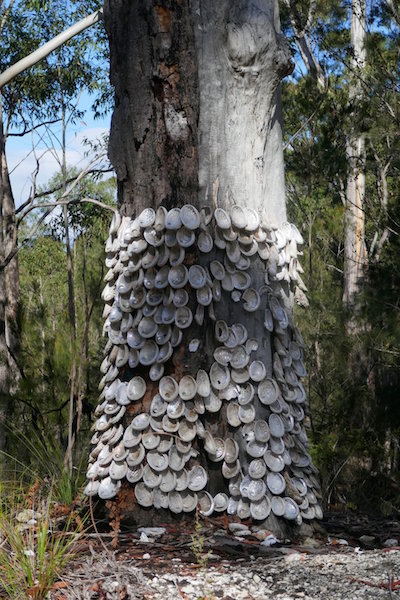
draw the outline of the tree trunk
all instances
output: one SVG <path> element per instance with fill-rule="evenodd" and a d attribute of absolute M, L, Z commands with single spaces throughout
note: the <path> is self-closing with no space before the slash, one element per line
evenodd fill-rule
<path fill-rule="evenodd" d="M 348 334 L 355 334 L 359 329 L 360 296 L 368 262 L 365 241 L 365 215 L 364 208 L 365 186 L 365 138 L 359 129 L 358 101 L 362 92 L 361 87 L 362 74 L 366 64 L 366 50 L 365 46 L 366 30 L 366 5 L 365 0 L 352 0 L 351 45 L 352 49 L 351 68 L 353 78 L 350 88 L 349 95 L 352 111 L 350 117 L 352 129 L 347 138 L 346 147 L 348 170 L 346 196 L 345 222 L 344 261 L 344 282 L 343 303 L 347 314 L 346 321 L 346 329 Z"/>
<path fill-rule="evenodd" d="M 200 464 L 207 476 L 207 494 L 200 490 L 198 499 L 205 514 L 207 502 L 218 511 L 229 501 L 228 513 L 243 518 L 251 516 L 281 535 L 288 521 L 276 519 L 280 506 L 286 506 L 285 518 L 300 525 L 302 518 L 310 520 L 322 513 L 296 492 L 297 483 L 316 505 L 314 472 L 306 451 L 307 441 L 301 425 L 305 412 L 287 403 L 297 397 L 303 403 L 302 388 L 293 369 L 289 346 L 301 360 L 301 341 L 292 324 L 290 280 L 295 280 L 296 243 L 300 241 L 296 229 L 284 223 L 286 219 L 279 88 L 280 79 L 292 69 L 288 49 L 280 34 L 277 2 L 169 1 L 160 6 L 151 1 L 107 0 L 103 11 L 111 48 L 111 80 L 116 90 L 109 153 L 118 177 L 118 195 L 121 214 L 140 218 L 135 221 L 114 218 L 107 243 L 108 283 L 102 297 L 107 301 L 105 330 L 109 338 L 102 367 L 101 398 L 88 478 L 93 480 L 86 489 L 109 499 L 119 492 L 119 502 L 140 521 L 157 519 L 153 510 L 146 508 L 147 516 L 134 505 L 131 486 L 121 485 L 117 475 L 125 471 L 118 458 L 124 447 L 120 443 L 108 471 L 102 467 L 111 429 L 105 409 L 114 389 L 126 390 L 133 376 L 141 375 L 147 388 L 138 401 L 128 404 L 124 418 L 125 427 L 140 414 L 152 414 L 151 426 L 162 438 L 171 437 L 170 466 L 173 473 L 171 451 L 185 460 L 189 481 Z M 189 224 L 174 234 L 166 221 L 166 236 L 156 253 L 169 252 L 170 265 L 181 243 L 181 259 L 192 277 L 185 286 L 188 296 L 184 308 L 193 320 L 189 327 L 180 326 L 177 288 L 172 280 L 163 295 L 163 306 L 175 312 L 173 334 L 182 331 L 182 339 L 174 344 L 172 358 L 161 364 L 165 374 L 179 383 L 191 375 L 197 382 L 197 395 L 174 424 L 180 429 L 169 437 L 173 410 L 168 407 L 166 423 L 157 420 L 149 409 L 156 394 L 166 395 L 164 377 L 150 377 L 140 349 L 138 365 L 133 369 L 115 364 L 128 346 L 131 368 L 136 348 L 127 338 L 144 324 L 140 308 L 133 310 L 134 322 L 129 335 L 122 334 L 122 319 L 128 319 L 121 277 L 134 287 L 130 302 L 135 307 L 135 294 L 158 287 L 152 278 L 160 276 L 160 262 L 146 273 L 143 289 L 132 261 L 123 266 L 145 226 L 143 208 L 182 207 L 189 204 L 201 209 L 192 239 L 186 247 L 180 236 L 191 236 Z M 185 511 L 195 489 L 163 493 L 165 471 L 154 490 L 141 482 L 134 487 L 138 505 L 151 507 L 170 509 L 175 512 Z M 285 501 L 277 491 L 271 513 L 271 470 L 253 452 L 261 449 L 280 464 L 278 480 L 285 489 Z M 246 392 L 251 392 L 250 377 L 272 389 L 278 403 L 270 410 L 257 392 L 246 404 Z M 267 430 L 277 420 L 286 431 L 276 432 L 271 447 L 254 436 L 254 418 Z M 195 427 L 196 434 L 188 441 L 187 452 L 182 446 L 186 428 Z M 196 263 L 205 278 L 201 287 L 193 279 Z M 217 259 L 226 271 L 222 281 L 214 274 Z M 162 212 L 158 210 L 154 227 L 163 235 Z M 213 246 L 207 250 L 201 248 L 201 236 L 206 233 Z M 259 468 L 267 471 L 257 484 L 250 474 Z M 200 377 L 212 383 L 211 391 L 201 391 Z M 216 357 L 227 351 L 226 365 L 217 362 Z M 133 471 L 128 469 L 128 481 L 135 482 Z M 277 321 L 272 333 L 268 318 Z M 239 220 L 229 224 L 235 210 Z M 250 496 L 261 487 L 261 496 Z M 247 497 L 247 484 L 254 488 Z M 182 384 L 179 397 L 186 395 Z"/>
<path fill-rule="evenodd" d="M 20 373 L 16 358 L 19 347 L 19 328 L 18 319 L 20 296 L 18 261 L 16 254 L 6 268 L 0 269 L 0 450 L 4 450 L 6 439 L 6 429 L 7 415 L 10 409 L 11 395 L 16 391 Z M 9 176 L 5 150 L 5 137 L 2 117 L 1 96 L 0 97 L 0 262 L 17 246 L 17 233 L 15 219 L 15 206 Z"/>

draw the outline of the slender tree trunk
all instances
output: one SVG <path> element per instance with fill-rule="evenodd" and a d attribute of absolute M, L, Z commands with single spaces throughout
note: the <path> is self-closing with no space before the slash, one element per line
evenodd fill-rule
<path fill-rule="evenodd" d="M 11 395 L 16 391 L 20 375 L 16 358 L 19 347 L 19 334 L 18 317 L 20 297 L 18 261 L 17 255 L 13 257 L 6 269 L 0 269 L 0 450 L 4 450 L 6 438 L 5 428 L 11 400 Z M 5 150 L 5 137 L 2 117 L 1 94 L 0 97 L 0 262 L 17 246 L 17 233 L 15 219 L 15 206 L 9 176 Z"/>
<path fill-rule="evenodd" d="M 351 61 L 352 79 L 349 95 L 352 111 L 350 121 L 353 128 L 348 135 L 346 143 L 346 149 L 348 169 L 346 196 L 345 219 L 344 262 L 344 282 L 343 303 L 347 314 L 346 323 L 346 329 L 349 334 L 357 333 L 359 328 L 358 319 L 360 308 L 360 295 L 362 291 L 362 285 L 366 272 L 368 261 L 365 243 L 365 214 L 364 209 L 365 187 L 365 138 L 359 129 L 358 101 L 361 93 L 361 86 L 360 79 L 366 64 L 366 50 L 365 46 L 366 32 L 366 0 L 353 0 L 352 5 L 351 39 L 352 55 Z"/>
<path fill-rule="evenodd" d="M 265 227 L 279 228 L 286 220 L 279 84 L 283 76 L 291 71 L 290 52 L 279 32 L 278 4 L 275 0 L 231 2 L 227 0 L 167 1 L 161 5 L 151 0 L 105 0 L 104 15 L 111 49 L 111 80 L 115 88 L 115 104 L 109 148 L 110 158 L 117 172 L 119 206 L 122 215 L 138 216 L 144 208 L 162 206 L 168 209 L 189 204 L 210 209 L 223 208 L 230 214 L 233 205 L 250 208 Z M 264 329 L 264 310 L 246 313 L 241 302 L 235 302 L 229 291 L 224 290 L 220 302 L 216 285 L 214 301 L 206 307 L 204 322 L 192 297 L 188 302 L 196 315 L 191 325 L 183 331 L 182 341 L 174 348 L 172 359 L 165 364 L 165 373 L 180 381 L 184 375 L 196 376 L 200 368 L 210 372 L 216 346 L 215 319 L 243 326 L 252 342 L 252 361 L 262 361 L 270 378 L 276 370 L 278 356 L 274 352 L 275 337 Z M 216 439 L 235 439 L 238 446 L 241 467 L 246 474 L 251 460 L 246 453 L 246 437 L 241 428 L 232 426 L 227 416 L 227 402 L 221 403 L 221 410 L 206 412 L 201 420 L 198 437 L 193 441 L 193 449 L 209 475 L 208 490 L 213 495 L 228 489 L 221 472 L 221 463 L 209 458 L 202 439 L 202 426 Z M 246 270 L 252 287 L 276 295 L 287 308 L 292 329 L 291 296 L 287 279 L 271 281 L 271 287 L 265 288 L 265 265 L 257 255 L 252 257 Z M 125 382 L 138 373 L 146 380 L 146 394 L 141 400 L 127 407 L 125 424 L 140 412 L 148 413 L 152 399 L 159 392 L 159 384 L 148 376 L 148 368 L 140 365 L 133 371 L 123 366 L 118 376 Z M 207 272 L 213 259 L 224 260 L 220 245 L 201 255 L 194 247 L 186 251 L 184 262 L 188 267 L 194 263 L 204 266 Z M 282 534 L 284 526 L 271 514 L 264 526 Z M 113 348 L 108 355 L 111 365 L 106 377 L 111 377 L 115 352 Z M 254 410 L 259 415 L 266 414 L 259 401 L 255 399 Z M 133 499 L 129 500 L 129 488 L 123 487 L 127 494 L 126 506 L 132 511 Z M 147 520 L 155 521 L 157 513 L 147 510 Z M 287 472 L 289 494 L 295 493 Z M 215 243 L 217 233 L 209 226 Z M 189 349 L 195 341 L 196 351 Z M 136 517 L 141 513 L 135 505 Z"/>

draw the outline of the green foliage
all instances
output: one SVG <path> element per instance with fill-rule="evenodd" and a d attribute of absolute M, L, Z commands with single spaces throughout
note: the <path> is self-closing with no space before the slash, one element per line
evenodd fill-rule
<path fill-rule="evenodd" d="M 74 557 L 79 539 L 82 533 L 81 528 L 73 528 L 69 518 L 60 531 L 56 528 L 55 521 L 51 515 L 53 500 L 51 493 L 46 498 L 40 498 L 32 505 L 28 496 L 19 492 L 6 494 L 1 489 L 0 500 L 0 533 L 2 540 L 0 551 L 0 588 L 6 596 L 15 600 L 29 598 L 43 599 L 47 596 L 66 564 Z"/>

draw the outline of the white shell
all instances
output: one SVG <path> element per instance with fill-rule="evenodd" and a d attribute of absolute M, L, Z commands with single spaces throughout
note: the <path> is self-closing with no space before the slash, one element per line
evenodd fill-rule
<path fill-rule="evenodd" d="M 269 427 L 266 421 L 261 419 L 254 422 L 254 432 L 255 440 L 259 442 L 264 443 L 268 442 L 270 438 L 270 432 Z"/>
<path fill-rule="evenodd" d="M 167 214 L 165 218 L 165 228 L 173 230 L 177 230 L 181 227 L 182 223 L 180 215 L 180 209 L 178 208 L 172 208 Z"/>
<path fill-rule="evenodd" d="M 246 227 L 247 223 L 247 217 L 246 212 L 244 208 L 238 205 L 233 205 L 235 206 L 232 206 L 230 214 L 231 214 L 232 225 L 238 229 L 243 229 Z"/>
<path fill-rule="evenodd" d="M 207 492 L 201 492 L 198 496 L 199 505 L 200 509 L 200 513 L 204 516 L 209 516 L 213 513 L 214 509 L 214 502 L 212 496 Z"/>
<path fill-rule="evenodd" d="M 249 367 L 249 373 L 250 377 L 253 381 L 258 382 L 262 381 L 265 377 L 266 373 L 266 369 L 264 363 L 258 360 L 256 360 L 251 363 Z"/>
<path fill-rule="evenodd" d="M 189 229 L 194 230 L 198 228 L 200 224 L 200 215 L 198 211 L 194 206 L 190 205 L 184 205 L 180 210 L 180 217 L 183 225 Z"/>
<path fill-rule="evenodd" d="M 144 339 L 152 338 L 155 334 L 158 328 L 157 324 L 154 322 L 153 318 L 149 317 L 143 317 L 138 325 L 138 332 Z"/>
<path fill-rule="evenodd" d="M 147 487 L 142 481 L 135 486 L 135 493 L 136 501 L 142 506 L 147 507 L 152 506 L 153 502 L 153 490 Z"/>
<path fill-rule="evenodd" d="M 200 252 L 204 253 L 208 253 L 212 250 L 213 246 L 213 240 L 210 234 L 206 232 L 201 232 L 198 237 L 197 244 L 200 251 Z"/>
<path fill-rule="evenodd" d="M 200 305 L 205 306 L 209 306 L 211 303 L 213 299 L 213 295 L 212 290 L 209 286 L 205 286 L 201 288 L 196 290 L 196 295 L 197 301 Z"/>
<path fill-rule="evenodd" d="M 211 389 L 210 384 L 210 380 L 207 372 L 202 369 L 199 369 L 196 377 L 197 391 L 198 395 L 204 398 L 209 397 Z"/>
<path fill-rule="evenodd" d="M 215 389 L 220 390 L 224 389 L 229 384 L 230 378 L 230 372 L 228 368 L 218 364 L 218 363 L 214 362 L 210 369 L 210 380 L 212 385 Z"/>
<path fill-rule="evenodd" d="M 121 486 L 121 480 L 113 481 L 109 476 L 104 479 L 101 482 L 98 489 L 98 494 L 101 499 L 109 499 L 115 496 L 118 492 Z"/>
<path fill-rule="evenodd" d="M 257 502 L 251 502 L 250 507 L 250 512 L 253 519 L 258 520 L 262 520 L 266 519 L 269 515 L 271 511 L 271 505 L 270 501 L 268 497 L 264 497 L 263 499 Z"/>
<path fill-rule="evenodd" d="M 192 491 L 197 491 L 195 492 L 202 490 L 206 486 L 208 478 L 207 479 L 207 474 L 205 470 L 202 466 L 196 465 L 189 471 L 188 476 L 188 488 Z"/>
<path fill-rule="evenodd" d="M 196 424 L 185 419 L 180 422 L 178 430 L 178 434 L 181 439 L 185 441 L 189 441 L 193 440 L 196 436 Z"/>
<path fill-rule="evenodd" d="M 258 214 L 254 209 L 247 207 L 246 208 L 246 213 L 247 221 L 246 230 L 249 231 L 253 231 L 257 230 L 260 224 L 260 219 Z"/>
<path fill-rule="evenodd" d="M 250 483 L 248 487 L 247 492 L 249 500 L 253 503 L 258 503 L 265 496 L 266 490 L 266 486 L 263 480 L 257 479 L 253 479 Z"/>
<path fill-rule="evenodd" d="M 284 460 L 283 459 L 281 455 L 277 456 L 273 454 L 268 450 L 267 450 L 264 455 L 264 459 L 268 468 L 273 472 L 279 472 L 283 470 L 285 466 Z"/>
<path fill-rule="evenodd" d="M 181 288 L 185 286 L 188 280 L 188 273 L 187 269 L 184 264 L 180 264 L 171 268 L 168 274 L 168 281 L 172 288 L 176 289 Z"/>
<path fill-rule="evenodd" d="M 284 434 L 284 427 L 283 422 L 280 416 L 276 414 L 271 414 L 269 417 L 268 422 L 269 428 L 272 436 L 276 437 L 277 438 L 282 437 Z"/>
<path fill-rule="evenodd" d="M 255 459 L 251 461 L 248 468 L 248 472 L 249 476 L 253 479 L 259 479 L 263 478 L 266 472 L 266 467 L 265 463 L 262 459 L 258 458 L 260 459 Z"/>
<path fill-rule="evenodd" d="M 285 501 L 282 497 L 278 496 L 273 496 L 271 499 L 271 509 L 274 515 L 279 516 L 283 516 L 285 512 L 285 508 L 286 506 Z"/>
<path fill-rule="evenodd" d="M 178 384 L 175 379 L 170 376 L 165 376 L 160 380 L 159 387 L 159 392 L 162 399 L 168 402 L 170 402 L 175 399 L 178 395 L 179 387 L 178 389 Z"/>
<path fill-rule="evenodd" d="M 140 413 L 134 417 L 131 423 L 131 428 L 140 431 L 145 429 L 149 426 L 150 420 L 150 416 L 146 413 Z"/>
<path fill-rule="evenodd" d="M 212 260 L 210 264 L 210 271 L 213 277 L 221 282 L 224 278 L 226 273 L 225 269 L 221 262 L 220 262 L 216 260 Z"/>
<path fill-rule="evenodd" d="M 227 420 L 229 424 L 233 427 L 238 427 L 241 423 L 239 416 L 239 404 L 232 402 L 228 404 L 227 409 Z"/>
<path fill-rule="evenodd" d="M 285 504 L 285 508 L 284 517 L 289 520 L 295 520 L 299 514 L 299 510 L 298 506 L 295 502 L 295 501 L 288 497 L 284 497 Z"/>
<path fill-rule="evenodd" d="M 179 394 L 183 401 L 189 400 L 193 399 L 196 394 L 197 390 L 197 386 L 196 382 L 192 376 L 186 375 L 181 378 L 179 385 Z"/>
<path fill-rule="evenodd" d="M 155 220 L 155 212 L 153 208 L 145 208 L 138 217 L 137 221 L 140 226 L 140 227 L 144 228 L 152 226 Z"/>
<path fill-rule="evenodd" d="M 180 497 L 182 497 L 182 501 L 183 509 L 184 512 L 190 512 L 196 509 L 198 502 L 198 497 L 196 493 L 194 492 L 187 491 Z"/>
<path fill-rule="evenodd" d="M 147 340 L 142 347 L 139 352 L 139 362 L 143 365 L 147 366 L 152 364 L 157 361 L 159 349 L 156 343 L 152 340 Z"/>
<path fill-rule="evenodd" d="M 195 240 L 195 236 L 194 232 L 189 229 L 185 227 L 181 227 L 176 233 L 176 240 L 179 245 L 183 249 L 188 248 L 194 244 Z"/>
<path fill-rule="evenodd" d="M 150 407 L 150 414 L 155 417 L 161 416 L 165 414 L 167 406 L 167 404 L 158 393 L 157 395 L 153 397 Z"/>
<path fill-rule="evenodd" d="M 197 265 L 192 265 L 189 269 L 188 277 L 190 285 L 195 289 L 200 289 L 206 284 L 207 278 L 206 272 L 203 266 Z"/>
<path fill-rule="evenodd" d="M 252 401 L 255 392 L 254 389 L 253 385 L 251 383 L 247 383 L 247 385 L 243 387 L 240 388 L 239 396 L 238 397 L 238 401 L 240 405 L 245 405 Z"/>
<path fill-rule="evenodd" d="M 259 294 L 256 289 L 251 288 L 247 288 L 244 292 L 242 296 L 242 300 L 244 301 L 243 308 L 248 312 L 252 312 L 256 311 L 259 307 L 261 302 Z"/>
<path fill-rule="evenodd" d="M 254 420 L 256 415 L 255 408 L 252 404 L 246 404 L 248 405 L 243 405 L 239 406 L 239 409 L 238 414 L 239 418 L 242 423 L 250 423 Z"/>
<path fill-rule="evenodd" d="M 173 402 L 168 403 L 167 410 L 167 414 L 169 418 L 173 419 L 177 419 L 183 415 L 185 410 L 185 405 L 181 398 L 180 399 L 179 397 L 172 401 Z"/>
<path fill-rule="evenodd" d="M 251 281 L 250 275 L 246 272 L 244 271 L 235 271 L 235 272 L 232 276 L 232 281 L 234 288 L 238 289 L 239 290 L 245 290 L 250 287 Z"/>
<path fill-rule="evenodd" d="M 176 309 L 175 318 L 175 323 L 177 327 L 181 329 L 185 329 L 189 327 L 193 320 L 193 315 L 189 307 L 185 306 Z"/>
<path fill-rule="evenodd" d="M 229 500 L 227 495 L 224 493 L 218 493 L 214 498 L 214 510 L 217 512 L 221 512 L 227 509 L 228 503 Z"/>
<path fill-rule="evenodd" d="M 222 475 L 227 479 L 231 479 L 237 476 L 240 471 L 241 466 L 239 460 L 237 460 L 233 463 L 227 463 L 225 460 L 222 465 Z"/>
<path fill-rule="evenodd" d="M 249 360 L 249 356 L 246 351 L 245 347 L 243 345 L 239 345 L 232 351 L 231 356 L 231 366 L 235 369 L 241 369 L 248 365 Z"/>
<path fill-rule="evenodd" d="M 217 208 L 214 212 L 214 217 L 217 224 L 220 229 L 229 229 L 231 226 L 231 220 L 227 212 L 221 208 Z"/>

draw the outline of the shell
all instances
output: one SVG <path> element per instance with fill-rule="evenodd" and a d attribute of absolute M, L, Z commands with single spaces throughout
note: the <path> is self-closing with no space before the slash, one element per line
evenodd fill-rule
<path fill-rule="evenodd" d="M 191 491 L 187 491 L 181 496 L 182 500 L 183 512 L 190 512 L 196 509 L 198 502 L 198 497 L 196 493 Z"/>
<path fill-rule="evenodd" d="M 218 493 L 214 498 L 214 510 L 217 512 L 222 512 L 226 510 L 228 506 L 229 499 L 227 495 L 224 493 Z"/>
<path fill-rule="evenodd" d="M 254 288 L 249 288 L 244 291 L 242 298 L 244 302 L 243 307 L 247 312 L 255 312 L 259 308 L 261 301 L 259 293 Z"/>
<path fill-rule="evenodd" d="M 200 225 L 200 215 L 198 211 L 194 206 L 190 205 L 184 205 L 180 210 L 180 216 L 182 224 L 189 229 L 193 230 L 197 229 Z"/>
<path fill-rule="evenodd" d="M 200 251 L 200 252 L 204 253 L 208 253 L 212 251 L 213 245 L 213 240 L 210 234 L 206 232 L 201 232 L 198 237 L 197 244 Z"/>
<path fill-rule="evenodd" d="M 211 495 L 207 492 L 201 492 L 198 496 L 198 500 L 199 504 L 200 512 L 203 516 L 209 516 L 213 513 L 214 509 L 214 501 Z"/>
<path fill-rule="evenodd" d="M 249 369 L 249 373 L 250 377 L 253 381 L 258 382 L 262 381 L 265 377 L 266 373 L 266 369 L 264 363 L 261 361 L 257 360 L 250 363 Z"/>
<path fill-rule="evenodd" d="M 185 329 L 189 327 L 193 320 L 193 315 L 191 311 L 187 306 L 183 306 L 176 309 L 175 318 L 175 323 L 177 327 L 181 329 Z"/>
<path fill-rule="evenodd" d="M 196 382 L 192 376 L 186 375 L 181 378 L 179 385 L 179 394 L 183 401 L 189 400 L 193 399 L 196 394 L 197 390 L 197 386 Z"/>
<path fill-rule="evenodd" d="M 198 395 L 204 398 L 209 397 L 211 390 L 210 383 L 210 379 L 206 371 L 199 369 L 196 377 L 197 391 Z"/>
<path fill-rule="evenodd" d="M 175 399 L 178 395 L 179 389 L 178 384 L 173 377 L 169 376 L 165 376 L 160 379 L 159 385 L 159 392 L 162 399 L 168 402 L 170 402 Z"/>
<path fill-rule="evenodd" d="M 164 415 L 166 411 L 167 405 L 167 404 L 162 398 L 159 393 L 157 395 L 153 397 L 150 407 L 150 412 L 151 416 L 156 417 L 158 417 Z"/>
<path fill-rule="evenodd" d="M 203 306 L 207 306 L 210 305 L 213 299 L 213 294 L 212 290 L 209 286 L 205 286 L 201 288 L 196 290 L 196 298 L 198 303 Z"/>
<path fill-rule="evenodd" d="M 188 476 L 188 488 L 192 491 L 199 491 L 203 489 L 207 484 L 207 474 L 204 468 L 200 465 L 196 465 L 189 471 Z"/>
<path fill-rule="evenodd" d="M 253 479 L 259 479 L 263 478 L 266 472 L 266 467 L 265 462 L 261 459 L 255 459 L 250 462 L 248 469 L 248 472 L 249 476 Z M 256 498 L 253 499 L 256 500 Z M 265 494 L 265 489 L 264 492 Z"/>
<path fill-rule="evenodd" d="M 98 490 L 98 494 L 101 499 L 109 499 L 115 496 L 118 492 L 121 486 L 121 480 L 113 481 L 110 476 L 108 476 L 102 480 L 99 486 Z"/>
<path fill-rule="evenodd" d="M 251 383 L 247 383 L 247 385 L 245 386 L 240 388 L 239 396 L 238 397 L 238 401 L 241 406 L 245 405 L 252 401 L 255 391 L 254 392 L 254 387 Z"/>
<path fill-rule="evenodd" d="M 228 368 L 218 364 L 218 363 L 214 362 L 210 369 L 210 380 L 212 385 L 215 389 L 220 390 L 224 389 L 229 384 L 230 378 L 230 373 Z"/>
<path fill-rule="evenodd" d="M 176 240 L 181 249 L 185 249 L 188 248 L 194 244 L 195 240 L 195 233 L 186 227 L 181 227 L 176 233 Z"/>
<path fill-rule="evenodd" d="M 185 252 L 183 248 L 179 245 L 178 244 L 173 246 L 170 250 L 169 257 L 169 261 L 171 266 L 177 266 L 182 264 L 184 260 L 185 256 Z"/>
<path fill-rule="evenodd" d="M 182 221 L 180 215 L 180 209 L 178 208 L 172 208 L 167 214 L 165 218 L 165 227 L 168 229 L 174 230 L 178 230 L 181 226 L 182 225 Z"/>
<path fill-rule="evenodd" d="M 141 431 L 145 429 L 149 426 L 150 420 L 150 416 L 146 413 L 140 413 L 134 417 L 131 423 L 131 425 L 132 429 L 136 430 Z"/>
<path fill-rule="evenodd" d="M 239 404 L 235 403 L 236 402 L 232 402 L 228 404 L 227 409 L 227 420 L 229 424 L 233 427 L 238 427 L 241 423 L 239 416 Z"/>
<path fill-rule="evenodd" d="M 226 439 L 225 440 L 225 457 L 224 455 L 225 462 L 230 464 L 235 463 L 238 458 L 239 454 L 239 447 L 236 441 L 230 438 Z"/>
<path fill-rule="evenodd" d="M 245 229 L 247 225 L 247 216 L 246 212 L 247 212 L 244 208 L 238 205 L 234 205 L 231 209 L 231 215 L 232 225 L 238 229 Z"/>
<path fill-rule="evenodd" d="M 247 272 L 243 271 L 235 271 L 235 272 L 232 276 L 232 283 L 234 287 L 235 288 L 242 291 L 245 290 L 250 287 L 251 281 L 250 275 Z"/>
<path fill-rule="evenodd" d="M 189 441 L 193 440 L 196 436 L 196 427 L 195 423 L 188 421 L 185 419 L 180 422 L 178 430 L 178 434 L 180 438 L 184 441 Z"/>
<path fill-rule="evenodd" d="M 271 414 L 269 417 L 268 422 L 269 428 L 272 436 L 273 436 L 277 438 L 282 437 L 284 434 L 284 425 L 282 420 L 280 416 L 276 414 Z"/>
<path fill-rule="evenodd" d="M 268 450 L 267 450 L 264 455 L 264 459 L 268 468 L 269 468 L 271 472 L 277 473 L 283 470 L 285 465 L 284 461 L 281 455 L 277 456 L 273 454 Z"/>
<path fill-rule="evenodd" d="M 142 347 L 139 352 L 139 361 L 141 364 L 146 366 L 151 365 L 156 362 L 158 357 L 159 349 L 156 343 L 152 340 L 147 340 Z"/>
<path fill-rule="evenodd" d="M 181 398 L 180 399 L 179 397 L 172 401 L 173 402 L 168 403 L 167 410 L 167 414 L 170 419 L 177 419 L 183 415 L 185 410 L 185 405 Z"/>
<path fill-rule="evenodd" d="M 232 479 L 237 476 L 240 471 L 241 466 L 239 460 L 237 460 L 233 463 L 227 463 L 225 460 L 222 465 L 222 475 L 227 479 Z"/>
<path fill-rule="evenodd" d="M 186 284 L 188 280 L 188 273 L 187 269 L 184 264 L 179 264 L 179 265 L 171 267 L 168 274 L 168 281 L 172 288 L 176 289 L 183 288 Z"/>
<path fill-rule="evenodd" d="M 231 220 L 227 212 L 221 208 L 216 208 L 214 212 L 214 216 L 217 226 L 221 229 L 226 230 L 224 229 L 229 229 L 231 226 Z"/>
<path fill-rule="evenodd" d="M 250 507 L 250 512 L 253 519 L 258 520 L 265 520 L 269 515 L 271 511 L 271 504 L 269 498 L 265 497 L 263 499 L 257 502 L 251 502 Z"/>
<path fill-rule="evenodd" d="M 238 416 L 241 422 L 244 423 L 250 423 L 254 421 L 256 414 L 254 406 L 252 404 L 248 404 L 243 406 L 239 406 Z"/>

